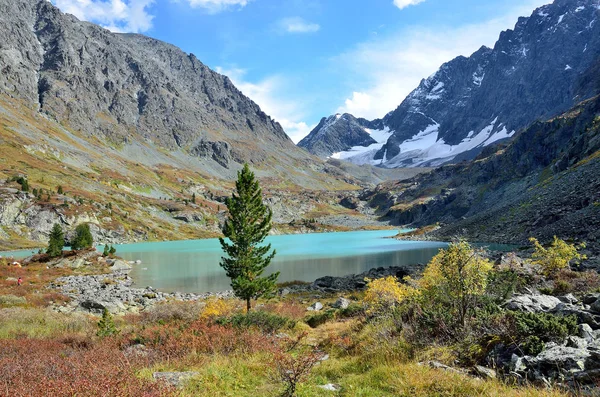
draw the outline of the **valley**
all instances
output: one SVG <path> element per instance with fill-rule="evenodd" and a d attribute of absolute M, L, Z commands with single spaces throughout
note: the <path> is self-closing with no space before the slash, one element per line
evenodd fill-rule
<path fill-rule="evenodd" d="M 0 396 L 17 396 L 493 396 L 546 396 L 597 395 L 600 376 L 600 4 L 597 0 L 554 0 L 551 4 L 513 7 L 495 0 L 485 4 L 464 0 L 385 1 L 359 8 L 356 2 L 329 2 L 199 1 L 0 0 Z M 472 46 L 473 36 L 485 36 L 505 18 L 512 22 L 492 46 Z M 402 94 L 409 77 L 433 65 L 438 69 Z M 458 32 L 465 45 L 444 49 Z M 399 27 L 415 28 L 417 33 L 389 33 Z M 396 68 L 413 62 L 421 64 L 417 71 Z M 382 106 L 397 97 L 393 110 Z M 377 71 L 363 68 L 377 61 Z M 490 28 L 473 18 L 485 17 Z"/>

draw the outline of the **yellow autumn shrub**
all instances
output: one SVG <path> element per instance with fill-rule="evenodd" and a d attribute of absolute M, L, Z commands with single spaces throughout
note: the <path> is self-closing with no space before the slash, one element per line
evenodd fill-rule
<path fill-rule="evenodd" d="M 581 244 L 577 246 L 568 243 L 554 236 L 554 239 L 548 248 L 543 247 L 536 238 L 530 238 L 530 242 L 534 245 L 534 252 L 532 255 L 533 263 L 541 266 L 543 272 L 547 275 L 554 275 L 558 270 L 569 267 L 571 261 L 578 261 L 586 259 L 586 256 L 579 253 L 579 249 L 585 248 L 585 244 Z"/>
<path fill-rule="evenodd" d="M 416 295 L 418 290 L 409 284 L 403 284 L 398 281 L 396 277 L 392 276 L 382 278 L 373 280 L 367 279 L 368 284 L 364 299 L 368 306 L 371 312 L 378 312 L 395 307 L 398 304 L 406 299 Z"/>
<path fill-rule="evenodd" d="M 212 298 L 214 299 L 208 299 L 202 312 L 201 317 L 205 319 L 219 317 L 231 314 L 234 309 L 232 302 L 222 299 Z"/>
<path fill-rule="evenodd" d="M 493 268 L 493 264 L 478 251 L 471 247 L 469 243 L 463 240 L 449 244 L 448 249 L 442 249 L 428 264 L 418 284 L 422 293 L 429 302 L 444 302 L 456 317 L 460 323 L 464 324 L 467 316 L 475 307 L 480 296 L 484 295 L 487 285 L 489 275 Z"/>

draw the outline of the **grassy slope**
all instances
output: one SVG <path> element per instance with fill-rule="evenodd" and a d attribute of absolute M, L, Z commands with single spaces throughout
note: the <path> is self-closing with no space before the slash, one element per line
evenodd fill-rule
<path fill-rule="evenodd" d="M 233 300 L 198 303 L 169 303 L 144 314 L 115 318 L 120 335 L 104 339 L 95 336 L 98 318 L 80 313 L 62 314 L 51 311 L 46 307 L 65 300 L 45 289 L 46 283 L 58 276 L 72 274 L 72 270 L 46 269 L 41 263 L 21 268 L 0 265 L 0 374 L 0 390 L 14 396 L 62 395 L 129 395 L 140 393 L 147 395 L 202 396 L 279 396 L 283 387 L 276 375 L 277 364 L 285 351 L 284 338 L 251 328 L 237 331 L 233 328 L 215 325 L 213 319 L 217 316 L 243 312 L 243 302 Z M 416 363 L 426 359 L 449 360 L 444 349 L 432 349 L 411 359 L 403 347 L 383 343 L 382 337 L 356 319 L 335 319 L 313 329 L 304 323 L 306 301 L 311 298 L 305 294 L 293 294 L 286 297 L 259 303 L 264 305 L 261 310 L 297 321 L 292 328 L 281 330 L 292 339 L 302 336 L 300 346 L 316 346 L 329 355 L 329 359 L 315 366 L 298 390 L 298 396 L 340 395 L 345 396 L 457 396 L 472 395 L 495 396 L 561 396 L 562 392 L 529 387 L 515 387 L 493 380 L 481 380 L 465 374 L 431 368 Z M 158 371 L 192 371 L 198 373 L 181 389 L 165 389 L 153 381 L 152 374 Z M 127 353 L 130 345 L 143 342 L 148 350 L 140 356 Z M 341 388 L 338 392 L 327 392 L 319 386 L 332 383 Z M 22 276 L 26 283 L 20 287 L 5 278 Z M 320 300 L 326 305 L 337 297 L 331 296 Z M 99 272 L 101 268 L 91 267 L 82 272 Z M 27 303 L 20 303 L 10 296 L 26 298 Z M 42 386 L 39 374 L 45 374 Z M 349 298 L 361 299 L 360 293 Z M 94 382 L 85 381 L 93 376 Z"/>

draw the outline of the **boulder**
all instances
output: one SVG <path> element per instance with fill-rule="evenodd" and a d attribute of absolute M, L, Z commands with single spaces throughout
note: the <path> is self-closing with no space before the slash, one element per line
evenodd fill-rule
<path fill-rule="evenodd" d="M 341 309 L 345 309 L 348 308 L 351 302 L 348 299 L 341 297 L 337 299 L 337 301 L 331 305 L 335 308 Z"/>
<path fill-rule="evenodd" d="M 559 299 L 553 296 L 545 295 L 515 295 L 505 303 L 505 307 L 510 310 L 536 313 L 541 312 L 548 312 L 554 310 L 559 304 L 563 303 Z"/>
<path fill-rule="evenodd" d="M 595 336 L 592 329 L 590 325 L 583 323 L 585 324 L 581 324 L 578 326 L 579 336 L 580 337 L 588 341 L 593 341 L 595 338 Z"/>
<path fill-rule="evenodd" d="M 556 297 L 561 301 L 561 302 L 569 304 L 574 304 L 578 303 L 578 299 L 571 293 L 568 294 L 563 296 Z"/>
<path fill-rule="evenodd" d="M 307 310 L 310 311 L 319 311 L 323 309 L 323 304 L 320 302 L 315 302 L 315 303 L 308 307 Z"/>
<path fill-rule="evenodd" d="M 110 265 L 110 270 L 113 272 L 129 272 L 132 268 L 132 266 L 128 263 L 122 260 L 115 260 L 111 266 Z"/>
<path fill-rule="evenodd" d="M 496 371 L 490 368 L 485 367 L 480 365 L 476 365 L 473 369 L 473 372 L 479 377 L 486 379 L 495 379 L 497 376 Z"/>
<path fill-rule="evenodd" d="M 329 383 L 330 384 L 320 385 L 318 387 L 324 390 L 331 391 L 338 391 L 340 388 L 340 386 L 335 384 Z"/>
<path fill-rule="evenodd" d="M 66 258 L 62 258 L 56 262 L 52 265 L 51 266 L 59 268 L 66 268 L 77 269 L 83 267 L 86 263 L 85 259 L 81 257 L 68 257 Z"/>

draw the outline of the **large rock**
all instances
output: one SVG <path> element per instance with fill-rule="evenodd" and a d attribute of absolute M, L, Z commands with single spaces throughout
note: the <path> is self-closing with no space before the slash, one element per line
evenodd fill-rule
<path fill-rule="evenodd" d="M 127 272 L 131 271 L 132 267 L 130 264 L 122 260 L 115 260 L 110 267 L 111 272 Z"/>
<path fill-rule="evenodd" d="M 59 268 L 70 268 L 75 269 L 83 267 L 86 263 L 86 259 L 79 257 L 65 257 L 67 258 L 62 258 L 56 262 L 53 266 Z"/>
<path fill-rule="evenodd" d="M 509 299 L 505 304 L 505 308 L 511 310 L 536 313 L 541 312 L 548 312 L 554 310 L 559 304 L 563 303 L 559 299 L 553 296 L 545 295 L 516 295 Z"/>

